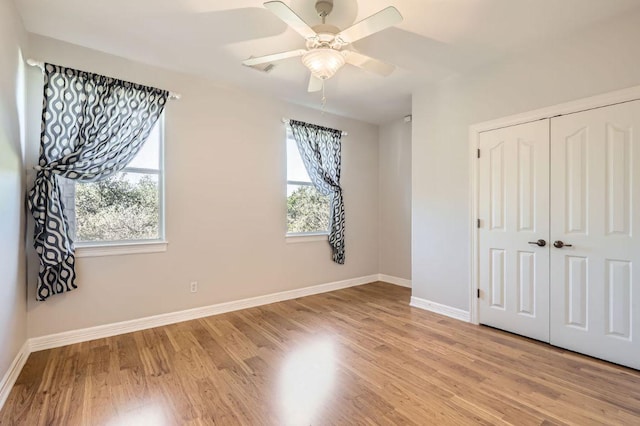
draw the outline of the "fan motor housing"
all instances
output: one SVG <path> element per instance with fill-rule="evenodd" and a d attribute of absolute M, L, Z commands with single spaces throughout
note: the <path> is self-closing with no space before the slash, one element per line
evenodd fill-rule
<path fill-rule="evenodd" d="M 317 34 L 317 38 L 313 39 L 307 41 L 307 48 L 329 47 L 336 48 L 339 47 L 334 43 L 335 39 L 335 35 L 341 31 L 338 27 L 328 24 L 319 24 L 312 27 Z"/>

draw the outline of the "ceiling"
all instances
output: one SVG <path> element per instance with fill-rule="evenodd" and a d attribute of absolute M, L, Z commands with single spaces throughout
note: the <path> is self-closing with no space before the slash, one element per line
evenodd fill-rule
<path fill-rule="evenodd" d="M 326 110 L 377 124 L 410 113 L 412 89 L 496 60 L 529 46 L 558 39 L 597 23 L 640 8 L 639 0 L 334 0 L 334 9 L 326 21 L 342 29 L 390 5 L 395 6 L 404 16 L 403 23 L 352 44 L 357 51 L 399 66 L 391 76 L 384 78 L 347 65 L 326 83 Z M 304 40 L 262 6 L 260 0 L 15 0 L 28 31 L 153 65 L 197 75 L 314 108 L 320 108 L 321 93 L 307 93 L 308 72 L 297 57 L 278 62 L 272 72 L 264 73 L 241 65 L 242 59 L 304 47 Z M 283 0 L 311 26 L 320 23 L 314 8 L 315 0 Z"/>

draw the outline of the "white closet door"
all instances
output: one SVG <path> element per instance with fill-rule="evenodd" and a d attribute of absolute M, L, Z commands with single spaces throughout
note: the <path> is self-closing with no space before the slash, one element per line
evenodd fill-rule
<path fill-rule="evenodd" d="M 481 133 L 480 137 L 479 182 L 479 217 L 481 221 L 479 233 L 479 271 L 481 296 L 479 306 L 479 319 L 481 323 L 544 341 L 549 341 L 549 246 L 534 244 L 539 240 L 548 240 L 549 228 L 549 120 L 544 120 Z"/>
<path fill-rule="evenodd" d="M 640 266 L 640 142 L 640 100 L 551 119 L 551 240 L 565 243 L 563 248 L 551 247 L 551 344 L 640 369 L 640 274 L 633 269 Z"/>

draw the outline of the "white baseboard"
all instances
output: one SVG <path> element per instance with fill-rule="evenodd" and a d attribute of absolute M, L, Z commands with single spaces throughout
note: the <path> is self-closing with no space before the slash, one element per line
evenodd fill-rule
<path fill-rule="evenodd" d="M 378 274 L 366 276 L 276 293 L 245 299 L 152 316 L 126 321 L 92 327 L 37 337 L 29 339 L 29 347 L 32 352 L 118 335 L 166 325 L 219 314 L 273 303 L 316 294 L 328 292 L 378 281 Z"/>
<path fill-rule="evenodd" d="M 400 286 L 410 288 L 412 287 L 412 283 L 411 280 L 401 278 L 393 276 L 382 274 L 378 274 L 378 280 L 381 281 Z"/>
<path fill-rule="evenodd" d="M 0 382 L 0 408 L 1 410 L 8 397 L 16 381 L 30 354 L 29 341 L 27 340 L 20 349 L 4 376 Z"/>
<path fill-rule="evenodd" d="M 424 299 L 416 297 L 411 297 L 410 306 L 422 309 L 453 318 L 459 320 L 466 322 L 470 322 L 470 313 L 467 311 L 445 305 L 434 302 Z"/>

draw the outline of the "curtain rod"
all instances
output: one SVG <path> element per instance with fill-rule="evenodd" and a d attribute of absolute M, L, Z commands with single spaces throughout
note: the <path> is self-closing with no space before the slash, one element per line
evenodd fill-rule
<path fill-rule="evenodd" d="M 286 118 L 282 118 L 282 123 L 283 123 L 287 125 L 290 123 L 290 119 Z M 348 136 L 348 132 L 344 131 L 342 131 L 342 136 Z"/>
<path fill-rule="evenodd" d="M 37 67 L 40 68 L 44 73 L 44 62 L 31 59 L 27 59 L 27 64 L 31 66 Z M 181 94 L 173 92 L 169 92 L 169 99 L 174 99 L 178 100 L 181 98 Z"/>

